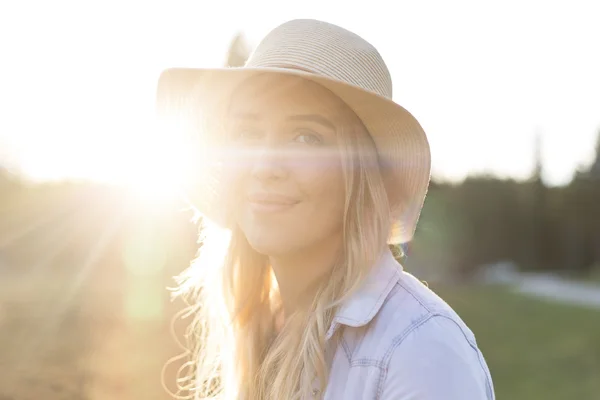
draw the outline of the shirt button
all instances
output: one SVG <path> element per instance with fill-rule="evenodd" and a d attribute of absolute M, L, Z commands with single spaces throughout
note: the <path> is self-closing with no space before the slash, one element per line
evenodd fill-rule
<path fill-rule="evenodd" d="M 317 389 L 313 389 L 312 392 L 312 396 L 315 397 L 319 394 L 320 391 Z"/>

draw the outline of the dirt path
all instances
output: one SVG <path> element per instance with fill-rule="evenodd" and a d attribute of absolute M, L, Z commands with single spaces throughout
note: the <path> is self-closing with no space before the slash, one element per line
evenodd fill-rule
<path fill-rule="evenodd" d="M 571 281 L 549 274 L 525 274 L 518 283 L 515 284 L 515 290 L 518 292 L 565 303 L 594 308 L 600 310 L 600 285 L 589 283 Z"/>

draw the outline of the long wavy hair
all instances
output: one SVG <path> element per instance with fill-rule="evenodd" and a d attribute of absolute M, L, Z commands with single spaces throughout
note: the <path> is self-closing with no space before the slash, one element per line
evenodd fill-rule
<path fill-rule="evenodd" d="M 276 280 L 267 256 L 260 254 L 252 248 L 240 228 L 222 229 L 202 216 L 199 240 L 200 250 L 188 269 L 176 278 L 178 286 L 172 295 L 184 298 L 187 306 L 179 315 L 192 318 L 186 333 L 185 356 L 187 361 L 178 372 L 178 393 L 173 394 L 176 398 L 266 400 L 299 399 L 310 396 L 315 380 L 322 390 L 326 388 L 329 369 L 326 352 L 336 348 L 341 329 L 326 343 L 325 337 L 338 307 L 359 287 L 387 244 L 392 222 L 390 204 L 385 186 L 386 170 L 380 164 L 373 141 L 363 125 L 354 121 L 338 128 L 337 134 L 345 184 L 345 204 L 343 220 L 343 245 L 336 263 L 326 278 L 317 282 L 314 299 L 308 308 L 287 316 L 282 327 L 278 330 L 276 318 L 281 304 Z"/>

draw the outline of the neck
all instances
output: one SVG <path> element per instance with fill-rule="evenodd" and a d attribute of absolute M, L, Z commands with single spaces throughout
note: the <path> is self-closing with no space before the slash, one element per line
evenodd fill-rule
<path fill-rule="evenodd" d="M 269 259 L 278 283 L 284 314 L 289 316 L 294 312 L 308 307 L 314 298 L 317 288 L 317 283 L 327 275 L 336 262 L 341 246 L 341 236 L 337 235 L 325 241 L 308 248 L 304 248 L 295 252 L 276 256 L 270 256 Z"/>

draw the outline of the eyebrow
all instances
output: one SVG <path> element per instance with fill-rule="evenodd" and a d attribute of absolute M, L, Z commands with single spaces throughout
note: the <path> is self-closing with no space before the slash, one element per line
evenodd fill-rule
<path fill-rule="evenodd" d="M 332 130 L 335 130 L 335 126 L 331 121 L 324 117 L 320 115 L 316 114 L 300 114 L 296 115 L 292 115 L 286 119 L 290 121 L 311 122 L 316 123 L 321 125 Z M 244 120 L 258 121 L 261 117 L 255 113 L 236 113 L 234 116 L 235 119 Z"/>
<path fill-rule="evenodd" d="M 289 117 L 288 120 L 293 121 L 313 122 L 321 125 L 332 130 L 335 130 L 335 126 L 326 118 L 320 115 L 314 114 L 304 114 L 302 115 L 294 115 Z"/>

